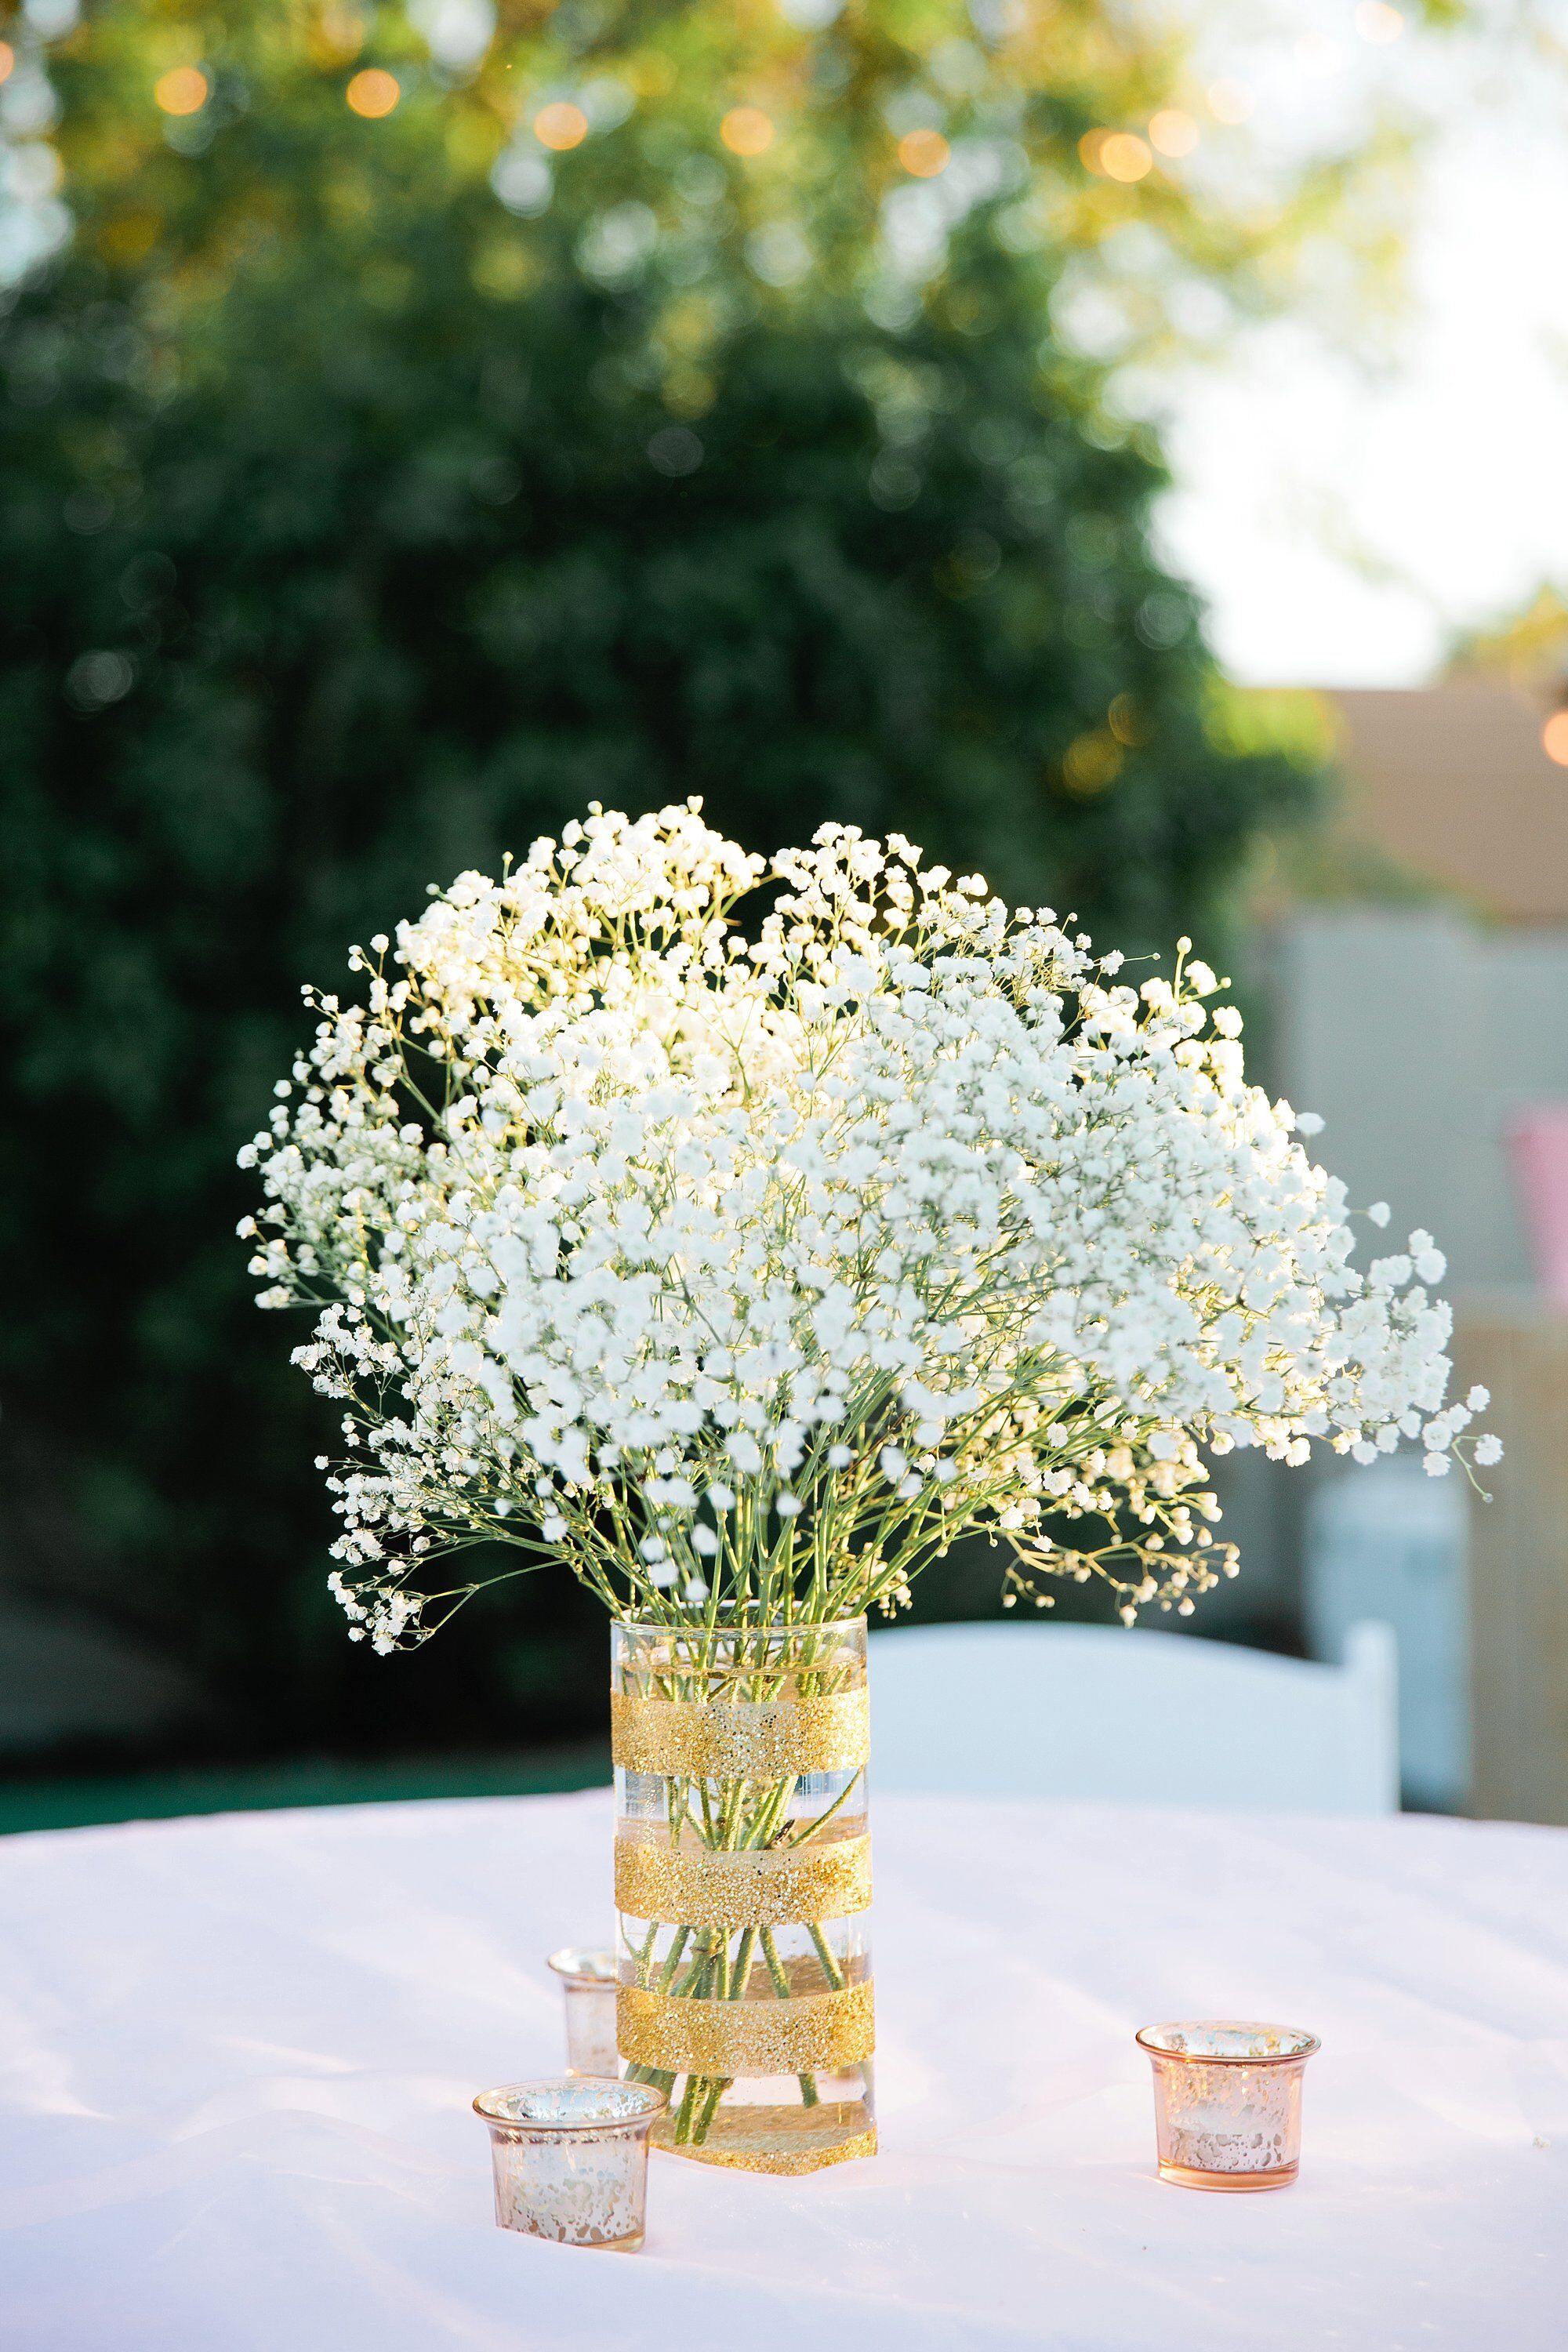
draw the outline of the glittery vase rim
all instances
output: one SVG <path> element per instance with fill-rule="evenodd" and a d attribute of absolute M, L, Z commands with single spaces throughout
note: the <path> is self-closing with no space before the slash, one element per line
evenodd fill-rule
<path fill-rule="evenodd" d="M 612 1984 L 617 1981 L 618 1969 L 615 1952 L 607 1948 L 586 1948 L 573 1947 L 562 1948 L 549 1955 L 546 1964 L 555 1974 L 570 1984 L 595 1986 Z"/>
<path fill-rule="evenodd" d="M 613 1617 L 611 1624 L 631 1633 L 698 1640 L 739 1631 L 783 1639 L 827 1633 L 858 1633 L 868 1624 L 864 1613 L 826 1618 L 763 1616 L 724 1601 L 712 1623 L 704 1618 L 685 1619 L 637 1614 Z"/>
<path fill-rule="evenodd" d="M 667 2095 L 654 2085 L 610 2077 L 576 2077 L 562 2080 L 542 2078 L 498 2086 L 478 2095 L 472 2102 L 474 2112 L 491 2126 L 525 2133 L 535 2130 L 551 2135 L 577 2131 L 600 2135 L 618 2131 L 645 2132 L 668 2105 Z"/>
<path fill-rule="evenodd" d="M 1320 2038 L 1302 2029 L 1281 2028 L 1237 2021 L 1204 2021 L 1154 2025 L 1140 2029 L 1134 2038 L 1151 2057 L 1194 2065 L 1231 2065 L 1251 2067 L 1300 2064 L 1321 2049 Z M 1273 2048 L 1230 2049 L 1194 2046 L 1184 2038 L 1199 2034 L 1254 2037 L 1258 2042 L 1275 2043 Z"/>

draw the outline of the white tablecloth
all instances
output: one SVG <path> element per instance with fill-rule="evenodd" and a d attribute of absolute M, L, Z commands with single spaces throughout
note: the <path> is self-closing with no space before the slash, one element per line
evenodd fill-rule
<path fill-rule="evenodd" d="M 880 2157 L 794 2180 L 735 2174 L 654 2157 L 647 2251 L 633 2258 L 554 2248 L 493 2229 L 485 2134 L 468 2105 L 479 2087 L 560 2069 L 560 1997 L 542 1963 L 552 1946 L 605 1934 L 609 1801 L 590 1796 L 301 1811 L 0 1840 L 0 2345 L 24 2352 L 674 2352 L 689 2344 L 746 2352 L 1268 2352 L 1338 2346 L 1374 2352 L 1562 2352 L 1568 2336 L 1568 1832 L 1424 1821 L 1347 1822 L 906 1799 L 875 1808 Z M 1142 2021 L 1198 2014 L 1266 2017 L 1316 2029 L 1325 2046 L 1308 2072 L 1302 2179 L 1285 2193 L 1239 2198 L 1182 2192 L 1154 2177 L 1149 2066 L 1131 2040 Z"/>

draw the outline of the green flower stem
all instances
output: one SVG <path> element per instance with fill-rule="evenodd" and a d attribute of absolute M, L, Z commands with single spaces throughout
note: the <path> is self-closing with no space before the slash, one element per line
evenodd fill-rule
<path fill-rule="evenodd" d="M 791 1990 L 786 1973 L 779 1956 L 772 1928 L 763 1928 L 761 1935 L 764 1958 L 777 1997 L 782 2000 L 791 1999 Z"/>
<path fill-rule="evenodd" d="M 817 1834 L 826 1823 L 837 1814 L 861 1780 L 864 1768 L 860 1768 L 854 1774 L 844 1790 L 829 1807 L 784 1841 L 786 1847 L 793 1849 L 807 1842 Z"/>
<path fill-rule="evenodd" d="M 692 1933 L 691 1927 L 684 1926 L 679 1928 L 662 1967 L 657 1990 L 662 1993 L 668 1990 L 685 1948 Z"/>
<path fill-rule="evenodd" d="M 846 1980 L 843 1972 L 834 1956 L 818 1923 L 813 1921 L 809 1926 L 809 1930 L 822 1969 L 830 1988 L 835 1990 L 843 1990 Z"/>
<path fill-rule="evenodd" d="M 675 2084 L 679 2078 L 675 2074 L 648 2065 L 636 2064 L 627 2067 L 625 2077 L 626 2081 L 649 2084 L 660 2089 L 668 2096 L 672 2095 Z"/>
<path fill-rule="evenodd" d="M 689 2074 L 676 2121 L 674 2137 L 678 2145 L 690 2144 L 696 2104 L 703 2084 L 702 2078 Z"/>
<path fill-rule="evenodd" d="M 720 1969 L 721 1983 L 719 1998 L 734 2001 L 746 1998 L 757 1939 L 757 1929 L 748 1928 L 742 1932 L 732 1960 L 727 1955 Z M 700 2143 L 706 2137 L 721 2098 L 730 2085 L 730 2078 L 703 2078 L 690 2136 Z"/>
<path fill-rule="evenodd" d="M 791 1999 L 791 1989 L 786 1973 L 779 1956 L 772 1929 L 764 1928 L 761 1934 L 764 1958 L 776 1996 L 782 2000 Z M 797 2076 L 804 2105 L 812 2106 L 819 2103 L 819 2095 L 814 2075 L 802 2074 Z"/>

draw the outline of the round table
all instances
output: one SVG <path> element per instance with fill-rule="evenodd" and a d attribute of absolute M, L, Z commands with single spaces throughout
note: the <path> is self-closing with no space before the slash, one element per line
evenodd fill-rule
<path fill-rule="evenodd" d="M 800 2179 L 769 2179 L 654 2157 L 645 2252 L 596 2256 L 494 2229 L 486 2138 L 468 2105 L 479 2088 L 561 2068 L 561 1997 L 543 1963 L 553 1946 L 604 1937 L 609 1904 L 609 1798 L 584 1796 L 310 1810 L 30 1835 L 0 1841 L 0 2337 L 9 2352 L 666 2352 L 683 2347 L 941 2352 L 1283 2352 L 1339 2345 L 1363 2352 L 1561 2352 L 1568 2327 L 1568 1832 L 1414 1818 L 1371 1821 L 906 1798 L 875 1805 L 880 2156 Z M 1131 2039 L 1142 2021 L 1206 2013 L 1308 2025 L 1324 2042 L 1308 2072 L 1301 2180 L 1283 2193 L 1240 2198 L 1183 2192 L 1154 2176 L 1149 2066 Z"/>

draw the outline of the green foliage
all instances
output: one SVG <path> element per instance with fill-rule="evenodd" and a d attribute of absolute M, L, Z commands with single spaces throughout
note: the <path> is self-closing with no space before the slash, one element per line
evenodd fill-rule
<path fill-rule="evenodd" d="M 1212 940 L 1248 841 L 1304 798 L 1307 771 L 1289 754 L 1241 749 L 1210 723 L 1212 676 L 1192 598 L 1150 551 L 1158 450 L 1110 415 L 1100 373 L 1061 349 L 1050 307 L 1063 268 L 1144 202 L 1175 252 L 1225 240 L 1173 184 L 1138 192 L 1091 179 L 1078 138 L 1173 70 L 1088 6 L 1058 12 L 1061 56 L 984 51 L 955 6 L 865 0 L 820 38 L 794 32 L 770 5 L 521 9 L 479 72 L 444 83 L 403 21 L 249 0 L 217 16 L 118 0 L 54 58 L 74 240 L 0 325 L 0 908 L 9 990 L 4 1216 L 18 1243 L 2 1348 L 12 1451 L 45 1498 L 23 1564 L 97 1591 L 223 1694 L 231 1738 L 396 1738 L 402 1672 L 351 1659 L 318 1593 L 328 1529 L 311 1463 L 324 1431 L 270 1323 L 255 1317 L 232 1224 L 250 1203 L 230 1163 L 303 1030 L 297 984 L 335 981 L 347 945 L 415 909 L 426 882 L 486 865 L 596 799 L 636 809 L 697 792 L 721 826 L 765 850 L 831 816 L 901 830 L 1023 900 L 1076 907 L 1110 945 Z M 915 119 L 941 126 L 977 193 L 913 264 L 889 245 L 887 197 L 911 194 L 894 135 Z M 455 1727 L 518 1684 L 490 1621 L 419 1675 L 426 1725 Z M 527 127 L 542 103 L 581 103 L 607 125 L 551 157 Z M 381 121 L 350 112 L 344 84 L 368 64 L 397 73 L 402 101 Z M 742 101 L 779 126 L 765 153 L 731 154 L 718 126 Z M 210 93 L 194 116 L 160 116 L 154 80 L 196 65 Z"/>

